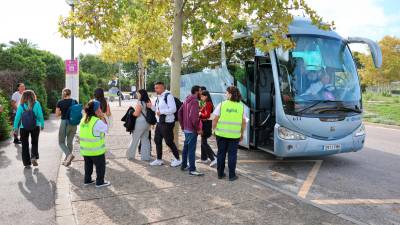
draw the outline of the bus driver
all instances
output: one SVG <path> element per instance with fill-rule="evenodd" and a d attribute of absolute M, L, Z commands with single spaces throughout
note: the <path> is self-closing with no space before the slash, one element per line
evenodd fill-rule
<path fill-rule="evenodd" d="M 311 84 L 310 87 L 301 95 L 304 96 L 311 95 L 317 97 L 315 96 L 321 95 L 323 98 L 323 100 L 335 100 L 335 98 L 332 92 L 334 90 L 334 86 L 331 84 L 330 83 L 330 77 L 328 74 L 324 73 L 320 76 L 320 80 L 316 82 Z"/>

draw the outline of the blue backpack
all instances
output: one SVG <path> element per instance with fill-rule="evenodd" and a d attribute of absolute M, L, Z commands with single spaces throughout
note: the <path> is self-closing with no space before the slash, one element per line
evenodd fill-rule
<path fill-rule="evenodd" d="M 36 116 L 33 111 L 33 106 L 31 110 L 26 110 L 25 106 L 26 105 L 22 104 L 21 105 L 23 109 L 22 117 L 21 118 L 21 122 L 25 130 L 30 131 L 34 130 L 36 127 Z"/>
<path fill-rule="evenodd" d="M 82 104 L 78 104 L 75 100 L 72 100 L 71 105 L 68 112 L 68 124 L 71 125 L 77 125 L 81 122 L 82 116 L 82 112 L 83 108 Z"/>

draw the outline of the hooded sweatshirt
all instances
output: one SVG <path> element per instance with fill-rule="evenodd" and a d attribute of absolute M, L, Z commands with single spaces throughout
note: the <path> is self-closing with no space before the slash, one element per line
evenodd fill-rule
<path fill-rule="evenodd" d="M 198 99 L 196 95 L 188 95 L 186 99 L 182 106 L 179 110 L 178 113 L 178 117 L 180 125 L 182 129 L 183 130 L 187 132 L 196 132 L 200 129 L 199 126 L 199 106 Z"/>

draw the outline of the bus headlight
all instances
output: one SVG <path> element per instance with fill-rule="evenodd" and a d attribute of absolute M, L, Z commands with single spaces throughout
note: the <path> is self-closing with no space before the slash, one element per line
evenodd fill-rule
<path fill-rule="evenodd" d="M 306 138 L 306 136 L 297 132 L 291 130 L 284 127 L 279 127 L 278 130 L 278 136 L 283 139 L 290 140 L 305 140 Z"/>
<path fill-rule="evenodd" d="M 365 127 L 363 123 L 359 128 L 357 128 L 356 132 L 354 134 L 355 137 L 362 136 L 366 134 L 365 131 Z"/>

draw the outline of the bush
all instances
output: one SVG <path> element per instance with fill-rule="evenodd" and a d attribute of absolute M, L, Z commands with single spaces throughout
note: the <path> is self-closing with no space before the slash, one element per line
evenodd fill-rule
<path fill-rule="evenodd" d="M 391 94 L 396 95 L 400 95 L 400 90 L 391 90 Z"/>
<path fill-rule="evenodd" d="M 10 121 L 9 114 L 10 116 L 10 104 L 7 97 L 5 97 L 1 90 L 0 92 L 0 105 L 2 105 L 4 111 L 1 113 L 0 114 L 0 141 L 2 141 L 8 138 L 9 138 L 11 130 Z"/>
<path fill-rule="evenodd" d="M 363 93 L 363 98 L 366 102 L 367 101 L 373 100 L 373 94 L 368 92 L 364 94 Z"/>
<path fill-rule="evenodd" d="M 384 92 L 382 92 L 382 96 L 385 97 L 392 97 L 392 94 L 390 92 L 386 91 Z"/>

